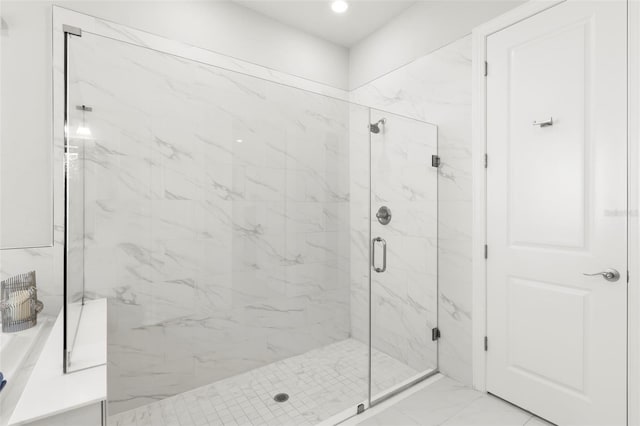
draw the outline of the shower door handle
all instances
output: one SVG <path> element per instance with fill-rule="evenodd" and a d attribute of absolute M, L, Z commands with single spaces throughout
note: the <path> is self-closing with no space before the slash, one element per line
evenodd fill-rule
<path fill-rule="evenodd" d="M 385 240 L 381 237 L 377 237 L 372 240 L 372 266 L 375 272 L 380 273 L 386 271 L 386 261 L 387 253 L 386 255 L 387 250 L 386 249 L 387 245 Z M 382 243 L 383 253 L 383 263 L 382 268 L 378 268 L 375 264 L 375 255 L 376 243 Z"/>

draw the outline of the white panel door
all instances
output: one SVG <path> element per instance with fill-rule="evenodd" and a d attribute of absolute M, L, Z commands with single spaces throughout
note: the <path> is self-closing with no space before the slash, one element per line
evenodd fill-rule
<path fill-rule="evenodd" d="M 487 277 L 488 331 L 487 390 L 558 425 L 623 425 L 626 421 L 626 243 L 626 2 L 581 2 L 567 1 L 490 36 L 487 42 L 488 73 L 487 82 L 487 240 L 488 244 Z M 616 269 L 622 277 L 613 283 L 599 275 L 586 277 L 582 274 Z"/>

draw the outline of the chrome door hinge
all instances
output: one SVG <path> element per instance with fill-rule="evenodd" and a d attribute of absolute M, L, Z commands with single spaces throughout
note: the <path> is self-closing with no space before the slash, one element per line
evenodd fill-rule
<path fill-rule="evenodd" d="M 629 283 L 630 279 L 630 274 L 628 270 L 627 271 L 627 283 Z"/>
<path fill-rule="evenodd" d="M 440 330 L 437 327 L 432 329 L 432 341 L 437 341 L 441 336 Z"/>
<path fill-rule="evenodd" d="M 440 166 L 441 162 L 441 160 L 439 156 L 437 155 L 432 155 L 432 167 L 436 167 L 436 168 Z"/>
<path fill-rule="evenodd" d="M 488 338 L 486 335 L 484 338 L 484 351 L 488 351 Z"/>
<path fill-rule="evenodd" d="M 485 154 L 484 157 L 484 168 L 487 168 L 488 166 L 488 154 Z"/>
<path fill-rule="evenodd" d="M 488 76 L 488 63 L 486 60 L 484 63 L 484 75 L 485 77 Z"/>
<path fill-rule="evenodd" d="M 488 259 L 488 245 L 485 244 L 484 247 L 484 258 L 487 259 Z"/>

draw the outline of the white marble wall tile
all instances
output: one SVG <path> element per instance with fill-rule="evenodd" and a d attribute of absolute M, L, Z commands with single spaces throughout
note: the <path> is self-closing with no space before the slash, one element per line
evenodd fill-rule
<path fill-rule="evenodd" d="M 349 178 L 350 190 L 349 217 L 350 235 L 349 243 L 350 257 L 350 313 L 351 337 L 369 345 L 369 279 L 370 267 L 369 263 L 370 187 L 370 146 L 369 142 L 370 134 L 368 126 L 370 119 L 370 114 L 368 109 L 352 106 L 349 112 L 350 180 Z"/>

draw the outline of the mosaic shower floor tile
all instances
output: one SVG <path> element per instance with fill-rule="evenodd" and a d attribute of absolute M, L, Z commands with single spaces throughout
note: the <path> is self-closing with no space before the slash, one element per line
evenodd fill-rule
<path fill-rule="evenodd" d="M 354 339 L 347 339 L 231 377 L 226 379 L 109 417 L 109 426 L 148 426 L 253 425 L 313 425 L 329 418 L 348 408 L 356 406 L 367 399 L 368 385 L 368 345 Z M 373 376 L 372 391 L 374 395 L 420 373 L 383 352 L 373 350 L 372 363 Z M 290 397 L 284 402 L 276 402 L 274 398 L 277 393 L 286 393 Z"/>

